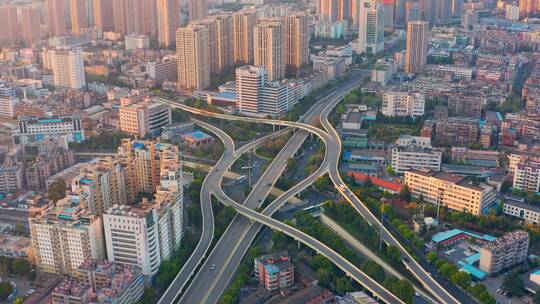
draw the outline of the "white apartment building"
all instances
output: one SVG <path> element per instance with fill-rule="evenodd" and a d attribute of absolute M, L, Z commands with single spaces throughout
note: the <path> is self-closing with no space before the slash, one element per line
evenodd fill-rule
<path fill-rule="evenodd" d="M 159 241 L 158 220 L 157 212 L 153 205 L 146 204 L 136 207 L 124 206 L 126 205 L 110 207 L 103 216 L 106 244 L 108 259 L 118 264 L 125 264 L 140 267 L 142 275 L 149 276 L 154 276 L 157 272 L 161 261 L 161 257 Z"/>
<path fill-rule="evenodd" d="M 527 223 L 536 224 L 540 223 L 540 208 L 534 205 L 529 204 L 520 202 L 509 201 L 505 201 L 503 207 L 503 214 L 504 214 L 519 218 L 527 222 Z"/>
<path fill-rule="evenodd" d="M 412 145 L 405 147 L 397 147 L 392 149 L 391 167 L 397 173 L 402 174 L 411 169 L 426 169 L 436 171 L 440 171 L 442 156 L 442 152 L 436 150 L 431 148 L 427 148 Z"/>
<path fill-rule="evenodd" d="M 146 64 L 147 72 L 149 77 L 159 82 L 168 81 L 177 81 L 178 77 L 178 73 L 177 60 L 175 56 L 168 56 L 163 58 L 163 60 L 159 61 L 151 61 Z"/>
<path fill-rule="evenodd" d="M 81 118 L 77 116 L 66 116 L 62 117 L 54 117 L 41 119 L 32 117 L 20 117 L 18 123 L 18 129 L 14 130 L 12 134 L 13 139 L 16 144 L 28 144 L 42 141 L 46 139 L 53 138 L 64 137 L 67 142 L 82 142 L 84 139 L 84 131 Z"/>
<path fill-rule="evenodd" d="M 395 144 L 398 146 L 403 147 L 411 146 L 412 145 L 424 148 L 431 148 L 431 138 L 429 137 L 414 136 L 408 135 L 402 135 L 396 140 Z"/>
<path fill-rule="evenodd" d="M 125 49 L 128 50 L 141 49 L 145 49 L 149 48 L 149 37 L 145 35 L 138 35 L 134 33 L 125 36 Z"/>
<path fill-rule="evenodd" d="M 9 193 L 21 189 L 25 189 L 25 179 L 24 177 L 25 173 L 23 164 L 17 163 L 13 163 L 5 162 L 0 164 L 0 193 Z"/>
<path fill-rule="evenodd" d="M 531 159 L 526 159 L 518 163 L 515 168 L 514 173 L 513 187 L 524 191 L 531 192 L 535 192 L 535 193 L 540 191 L 540 163 L 537 162 Z"/>
<path fill-rule="evenodd" d="M 51 61 L 54 80 L 54 85 L 58 87 L 62 87 L 74 89 L 83 89 L 86 85 L 85 79 L 84 64 L 81 50 L 53 50 L 49 52 Z"/>
<path fill-rule="evenodd" d="M 162 127 L 172 123 L 171 107 L 167 105 L 143 101 L 142 102 L 121 106 L 119 110 L 120 128 L 121 131 L 132 134 L 136 134 L 143 138 L 147 133 L 155 136 L 160 134 Z"/>
<path fill-rule="evenodd" d="M 15 105 L 17 101 L 15 98 L 11 97 L 0 97 L 0 117 L 7 118 L 13 118 L 15 115 Z"/>
<path fill-rule="evenodd" d="M 447 75 L 452 75 L 454 79 L 467 80 L 472 80 L 474 69 L 469 67 L 465 67 L 452 65 L 428 65 L 427 67 L 427 71 L 430 72 L 441 73 Z"/>
<path fill-rule="evenodd" d="M 505 11 L 505 18 L 509 20 L 515 21 L 519 20 L 520 11 L 519 10 L 519 6 L 517 5 L 510 4 L 506 4 Z"/>
<path fill-rule="evenodd" d="M 397 72 L 397 67 L 392 59 L 379 59 L 375 65 L 371 73 L 371 81 L 380 83 L 381 85 L 385 85 L 391 81 L 393 76 Z"/>
<path fill-rule="evenodd" d="M 524 261 L 527 257 L 529 246 L 529 236 L 527 232 L 519 230 L 507 233 L 503 236 L 498 238 L 494 241 L 488 243 L 483 246 L 480 251 L 480 256 L 481 254 L 479 265 L 480 270 L 489 273 L 496 273 L 509 268 Z"/>
<path fill-rule="evenodd" d="M 36 208 L 31 208 L 29 214 L 29 224 L 31 233 L 32 245 L 34 252 L 37 266 L 39 271 L 58 275 L 69 274 L 75 275 L 79 266 L 84 262 L 90 260 L 95 260 L 102 261 L 105 257 L 105 250 L 103 236 L 103 227 L 100 217 L 95 215 L 85 214 L 84 211 L 71 204 L 69 196 L 56 207 L 52 207 L 48 210 Z"/>
<path fill-rule="evenodd" d="M 423 170 L 410 170 L 405 173 L 405 183 L 414 198 L 422 197 L 426 201 L 441 206 L 445 206 L 452 210 L 469 212 L 478 215 L 496 199 L 497 193 L 493 186 L 481 183 L 477 185 L 467 182 L 464 178 L 450 174 L 422 169 Z"/>
<path fill-rule="evenodd" d="M 236 84 L 237 106 L 241 113 L 256 114 L 261 114 L 278 115 L 291 109 L 295 101 L 290 96 L 289 87 L 281 82 L 272 82 L 268 81 L 267 71 L 262 67 L 244 66 L 236 69 Z"/>
<path fill-rule="evenodd" d="M 383 95 L 381 111 L 383 115 L 392 117 L 399 116 L 408 116 L 415 117 L 424 115 L 425 103 L 425 96 L 420 93 L 396 92 L 385 92 Z"/>
<path fill-rule="evenodd" d="M 372 0 L 362 0 L 360 3 L 359 32 L 358 47 L 357 51 L 364 53 L 368 53 L 375 54 L 384 50 L 384 29 L 385 25 L 384 14 L 384 8 L 382 4 Z"/>

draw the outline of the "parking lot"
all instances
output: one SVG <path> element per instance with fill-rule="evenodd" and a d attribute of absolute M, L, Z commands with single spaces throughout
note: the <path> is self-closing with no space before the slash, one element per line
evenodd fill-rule
<path fill-rule="evenodd" d="M 504 277 L 504 273 L 493 278 L 488 278 L 480 283 L 485 285 L 490 294 L 494 296 L 497 302 L 502 304 L 511 303 L 517 304 L 520 303 L 528 304 L 530 300 L 530 297 L 526 295 L 521 298 L 514 297 L 510 298 L 504 295 L 503 294 L 503 290 L 496 291 L 501 287 Z"/>

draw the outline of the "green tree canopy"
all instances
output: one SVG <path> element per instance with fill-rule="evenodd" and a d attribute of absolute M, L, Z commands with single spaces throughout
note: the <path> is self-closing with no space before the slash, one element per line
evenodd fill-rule
<path fill-rule="evenodd" d="M 52 183 L 49 187 L 47 194 L 48 199 L 54 202 L 55 203 L 66 196 L 66 184 L 63 180 L 59 179 L 58 179 Z"/>
<path fill-rule="evenodd" d="M 0 282 L 0 299 L 4 300 L 13 292 L 13 288 L 9 282 L 3 281 L 5 282 Z"/>
<path fill-rule="evenodd" d="M 26 259 L 22 258 L 17 258 L 13 261 L 12 268 L 12 269 L 15 274 L 22 275 L 27 275 L 30 270 L 30 265 L 28 261 Z"/>
<path fill-rule="evenodd" d="M 523 280 L 519 277 L 519 273 L 516 271 L 510 271 L 504 278 L 502 286 L 507 290 L 511 297 L 512 296 L 519 297 L 523 295 L 524 291 L 524 285 Z"/>

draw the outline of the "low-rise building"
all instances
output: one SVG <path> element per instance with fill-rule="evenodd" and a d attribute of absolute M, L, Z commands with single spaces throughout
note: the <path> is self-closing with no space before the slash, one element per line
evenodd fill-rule
<path fill-rule="evenodd" d="M 350 111 L 343 122 L 342 125 L 343 130 L 345 130 L 356 131 L 361 129 L 362 121 L 362 113 L 355 111 Z"/>
<path fill-rule="evenodd" d="M 7 118 L 13 118 L 15 115 L 15 105 L 17 100 L 15 98 L 11 97 L 0 97 L 0 117 Z"/>
<path fill-rule="evenodd" d="M 286 251 L 262 256 L 254 259 L 254 268 L 255 276 L 258 280 L 260 285 L 264 287 L 269 291 L 275 291 L 290 287 L 294 284 L 294 267 L 290 261 L 290 257 Z"/>
<path fill-rule="evenodd" d="M 479 131 L 479 120 L 474 118 L 451 117 L 445 120 L 440 120 L 435 122 L 435 131 L 434 138 L 438 144 L 447 144 L 457 146 L 463 146 L 478 143 Z"/>
<path fill-rule="evenodd" d="M 84 139 L 84 131 L 81 118 L 77 116 L 66 116 L 62 117 L 41 118 L 27 117 L 20 117 L 18 121 L 18 128 L 12 134 L 14 142 L 18 144 L 30 144 L 39 142 L 46 139 L 64 137 L 67 142 L 74 142 L 81 143 Z"/>
<path fill-rule="evenodd" d="M 148 134 L 155 136 L 159 135 L 164 127 L 172 122 L 171 106 L 158 103 L 153 103 L 149 101 L 143 101 L 132 104 L 121 106 L 119 111 L 120 121 L 120 130 L 127 133 L 136 134 L 141 137 L 143 137 Z"/>
<path fill-rule="evenodd" d="M 51 294 L 51 298 L 52 304 L 69 304 L 73 303 L 82 304 L 88 304 L 90 300 L 91 289 L 89 285 L 84 283 L 80 283 L 74 280 L 68 279 L 64 279 L 52 290 Z"/>
<path fill-rule="evenodd" d="M 383 92 L 382 106 L 381 111 L 383 115 L 392 117 L 399 116 L 406 116 L 415 117 L 424 115 L 425 102 L 425 98 L 423 94 L 418 93 L 398 92 Z"/>
<path fill-rule="evenodd" d="M 487 207 L 495 201 L 497 194 L 495 187 L 484 183 L 474 184 L 465 180 L 465 178 L 445 173 L 426 170 L 410 170 L 405 173 L 405 183 L 409 189 L 413 197 L 418 198 L 422 197 L 423 200 L 441 206 L 445 206 L 450 209 L 458 211 L 464 211 L 479 215 Z"/>
<path fill-rule="evenodd" d="M 520 230 L 510 232 L 501 237 L 498 238 L 494 241 L 488 243 L 483 246 L 480 251 L 481 256 L 479 264 L 480 269 L 488 273 L 497 273 L 503 270 L 525 261 L 528 253 L 529 245 L 529 236 L 527 232 Z"/>
<path fill-rule="evenodd" d="M 513 185 L 514 188 L 529 192 L 540 192 L 540 166 L 539 159 L 533 158 L 527 158 L 518 163 L 516 167 L 515 166 Z"/>
<path fill-rule="evenodd" d="M 431 148 L 431 138 L 429 137 L 416 136 L 406 135 L 402 135 L 396 140 L 395 144 L 400 147 L 405 147 L 413 145 L 416 146 L 424 148 Z"/>
<path fill-rule="evenodd" d="M 392 59 L 379 59 L 371 72 L 371 81 L 380 83 L 380 84 L 384 85 L 390 82 L 397 69 Z"/>
<path fill-rule="evenodd" d="M 177 81 L 178 77 L 177 59 L 173 56 L 163 58 L 161 61 L 154 61 L 148 62 L 146 66 L 147 72 L 149 77 L 159 82 L 168 81 Z"/>
<path fill-rule="evenodd" d="M 25 187 L 24 178 L 24 166 L 19 163 L 13 163 L 10 162 L 6 163 L 0 163 L 0 193 L 7 193 L 26 188 Z"/>
<path fill-rule="evenodd" d="M 133 34 L 127 35 L 125 37 L 125 50 L 143 49 L 147 49 L 149 46 L 149 37 L 145 35 L 138 35 L 134 33 Z"/>
<path fill-rule="evenodd" d="M 426 169 L 436 171 L 440 171 L 441 168 L 442 152 L 431 148 L 426 148 L 412 145 L 405 147 L 397 147 L 392 149 L 391 167 L 397 173 L 402 174 L 411 169 Z"/>
<path fill-rule="evenodd" d="M 483 101 L 479 96 L 474 96 L 451 94 L 448 99 L 448 106 L 449 114 L 452 116 L 470 117 L 473 118 L 480 119 Z"/>
<path fill-rule="evenodd" d="M 522 202 L 506 200 L 503 205 L 503 210 L 502 210 L 504 214 L 519 218 L 526 221 L 528 223 L 536 224 L 540 223 L 540 207 Z"/>

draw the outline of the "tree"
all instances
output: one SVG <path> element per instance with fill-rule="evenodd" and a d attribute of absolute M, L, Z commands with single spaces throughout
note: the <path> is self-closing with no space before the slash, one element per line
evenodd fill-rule
<path fill-rule="evenodd" d="M 387 173 L 391 176 L 394 177 L 392 176 L 396 176 L 396 172 L 393 169 L 391 165 L 388 165 L 386 168 Z M 404 188 L 406 188 L 405 186 Z"/>
<path fill-rule="evenodd" d="M 25 228 L 24 224 L 20 223 L 17 223 L 15 226 L 15 231 L 16 229 L 17 233 L 22 234 L 25 232 Z"/>
<path fill-rule="evenodd" d="M 382 282 L 385 278 L 385 274 L 384 270 L 380 265 L 375 262 L 371 260 L 365 260 L 360 266 L 361 269 L 369 276 L 378 282 Z"/>
<path fill-rule="evenodd" d="M 315 181 L 314 186 L 320 191 L 330 191 L 331 189 L 331 185 L 332 183 L 328 175 L 327 175 L 320 177 Z"/>
<path fill-rule="evenodd" d="M 337 292 L 341 294 L 344 294 L 352 290 L 353 289 L 351 284 L 347 278 L 345 277 L 341 277 L 336 279 L 335 280 L 334 285 Z"/>
<path fill-rule="evenodd" d="M 13 292 L 13 288 L 10 282 L 4 281 L 5 282 L 0 282 L 0 299 L 3 300 L 7 299 L 8 296 Z"/>
<path fill-rule="evenodd" d="M 394 292 L 399 298 L 403 300 L 407 303 L 412 303 L 414 296 L 415 293 L 413 288 L 411 284 L 407 281 L 403 279 L 398 282 L 394 288 Z"/>
<path fill-rule="evenodd" d="M 471 284 L 471 275 L 463 271 L 458 271 L 451 275 L 451 282 L 455 284 L 464 289 L 470 286 Z"/>
<path fill-rule="evenodd" d="M 386 250 L 387 254 L 390 258 L 392 263 L 397 264 L 399 264 L 401 261 L 401 253 L 397 247 L 390 245 L 392 246 L 388 246 Z"/>
<path fill-rule="evenodd" d="M 150 288 L 147 289 L 146 288 L 141 298 L 139 299 L 138 304 L 148 304 L 155 303 L 156 301 L 156 292 L 154 289 Z"/>
<path fill-rule="evenodd" d="M 14 273 L 19 275 L 23 275 L 27 274 L 30 270 L 30 265 L 28 261 L 26 259 L 22 258 L 17 258 L 13 261 L 12 268 L 12 269 Z"/>
<path fill-rule="evenodd" d="M 426 256 L 426 260 L 427 259 L 429 263 L 434 264 L 438 259 L 437 254 L 433 252 L 429 252 Z"/>
<path fill-rule="evenodd" d="M 52 183 L 49 187 L 47 195 L 48 199 L 52 201 L 55 203 L 66 196 L 66 185 L 64 181 L 60 179 L 58 179 Z"/>
<path fill-rule="evenodd" d="M 324 268 L 321 268 L 317 270 L 316 275 L 317 280 L 324 286 L 329 286 L 329 284 L 331 281 L 332 274 L 328 269 Z"/>
<path fill-rule="evenodd" d="M 411 194 L 407 186 L 403 186 L 400 191 L 399 194 L 399 198 L 405 201 L 410 202 L 411 200 Z"/>
<path fill-rule="evenodd" d="M 20 297 L 19 297 L 12 303 L 15 304 L 22 304 L 24 303 L 24 299 Z"/>
<path fill-rule="evenodd" d="M 507 290 L 510 296 L 512 296 L 519 297 L 523 295 L 524 285 L 524 284 L 517 271 L 513 271 L 509 273 L 504 277 L 504 278 L 502 286 Z"/>

